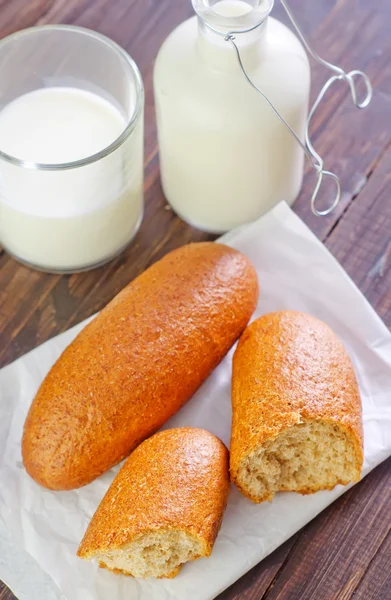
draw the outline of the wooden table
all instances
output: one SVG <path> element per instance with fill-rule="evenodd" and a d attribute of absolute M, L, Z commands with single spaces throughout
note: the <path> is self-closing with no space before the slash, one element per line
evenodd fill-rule
<path fill-rule="evenodd" d="M 344 197 L 336 211 L 328 218 L 316 218 L 310 213 L 309 196 L 314 181 L 307 175 L 302 192 L 294 208 L 340 262 L 386 323 L 391 326 L 391 6 L 390 0 L 305 0 L 301 2 L 290 0 L 304 28 L 320 55 L 348 69 L 359 68 L 368 72 L 376 89 L 371 108 L 360 112 L 350 104 L 347 87 L 342 85 L 327 101 L 315 119 L 313 130 L 315 145 L 326 159 L 326 165 L 341 176 Z M 95 29 L 111 37 L 128 50 L 141 69 L 146 89 L 146 212 L 143 225 L 135 241 L 123 255 L 105 267 L 83 274 L 68 276 L 47 275 L 24 268 L 4 253 L 0 257 L 0 366 L 5 365 L 49 338 L 67 329 L 101 308 L 127 283 L 150 264 L 176 246 L 212 237 L 188 227 L 167 208 L 160 186 L 151 76 L 154 58 L 162 42 L 173 27 L 192 14 L 190 2 L 186 0 L 3 0 L 0 4 L 0 36 L 31 25 L 57 22 L 75 24 Z M 391 463 L 390 459 L 382 465 L 220 596 L 220 600 L 349 600 L 391 600 Z M 327 73 L 316 65 L 313 77 L 313 90 L 318 90 Z M 0 583 L 0 600 L 15 598 Z M 276 14 L 286 21 L 277 0 Z"/>

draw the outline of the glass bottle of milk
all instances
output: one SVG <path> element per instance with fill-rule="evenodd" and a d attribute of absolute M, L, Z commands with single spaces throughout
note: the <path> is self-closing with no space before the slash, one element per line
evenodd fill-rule
<path fill-rule="evenodd" d="M 282 200 L 292 204 L 300 191 L 303 173 L 304 152 L 287 128 L 276 116 L 267 103 L 248 82 L 241 71 L 235 51 L 221 33 L 251 30 L 234 36 L 244 66 L 250 78 L 264 93 L 300 138 L 304 140 L 310 88 L 310 69 L 305 50 L 295 35 L 279 21 L 269 16 L 273 0 L 193 0 L 194 7 L 202 18 L 192 17 L 174 30 L 161 47 L 155 64 L 154 77 L 162 185 L 167 200 L 180 217 L 198 228 L 219 233 L 254 220 Z"/>

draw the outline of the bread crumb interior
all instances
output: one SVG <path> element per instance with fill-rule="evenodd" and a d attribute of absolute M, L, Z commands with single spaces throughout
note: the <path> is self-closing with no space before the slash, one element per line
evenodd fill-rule
<path fill-rule="evenodd" d="M 319 420 L 295 425 L 282 433 L 271 442 L 259 447 L 243 461 L 238 474 L 239 483 L 249 494 L 253 498 L 259 501 L 270 500 L 277 491 L 295 491 L 303 493 L 310 493 L 319 489 L 329 489 L 340 483 L 345 484 L 358 479 L 360 474 L 356 467 L 356 455 L 351 439 L 336 425 L 330 424 Z"/>
<path fill-rule="evenodd" d="M 95 556 L 103 565 L 112 570 L 116 569 L 126 574 L 141 578 L 156 577 L 168 577 L 173 576 L 183 563 L 199 557 L 202 552 L 201 544 L 196 538 L 182 531 L 159 531 L 146 533 L 131 543 L 119 549 L 108 551 Z"/>

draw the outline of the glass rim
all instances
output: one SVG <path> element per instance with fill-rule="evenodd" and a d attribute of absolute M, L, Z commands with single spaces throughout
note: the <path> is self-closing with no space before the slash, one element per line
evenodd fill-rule
<path fill-rule="evenodd" d="M 144 95 L 144 87 L 140 71 L 137 65 L 125 49 L 108 37 L 93 30 L 79 26 L 58 24 L 51 24 L 47 25 L 35 26 L 20 30 L 5 37 L 0 42 L 0 53 L 3 45 L 13 39 L 36 32 L 48 30 L 67 31 L 81 34 L 95 39 L 107 46 L 126 62 L 127 66 L 134 76 L 136 85 L 136 102 L 131 117 L 127 119 L 127 125 L 119 136 L 111 143 L 98 152 L 81 159 L 60 163 L 42 163 L 20 159 L 5 152 L 0 149 L 0 158 L 13 165 L 29 169 L 47 171 L 60 171 L 73 169 L 91 164 L 109 155 L 119 148 L 126 140 L 134 129 L 142 110 Z"/>
<path fill-rule="evenodd" d="M 273 8 L 274 4 L 274 0 L 256 0 L 253 6 L 248 0 L 243 1 L 250 7 L 249 11 L 237 16 L 226 16 L 215 10 L 215 6 L 219 3 L 219 0 L 214 0 L 212 4 L 210 0 L 192 0 L 193 9 L 200 20 L 211 30 L 220 35 L 227 33 L 236 33 L 234 34 L 248 33 L 260 26 L 266 20 Z"/>

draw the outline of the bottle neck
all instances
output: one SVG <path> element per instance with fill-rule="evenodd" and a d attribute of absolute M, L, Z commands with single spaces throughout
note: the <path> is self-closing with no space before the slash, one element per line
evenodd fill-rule
<path fill-rule="evenodd" d="M 197 42 L 198 50 L 202 57 L 211 65 L 217 68 L 227 70 L 237 69 L 238 65 L 235 51 L 231 44 L 221 35 L 211 30 L 208 26 L 202 19 L 198 18 L 198 37 Z M 235 42 L 239 48 L 242 59 L 247 68 L 251 70 L 260 61 L 265 48 L 267 25 L 268 20 L 266 17 L 263 22 L 257 27 L 251 31 L 244 33 L 235 33 Z"/>

